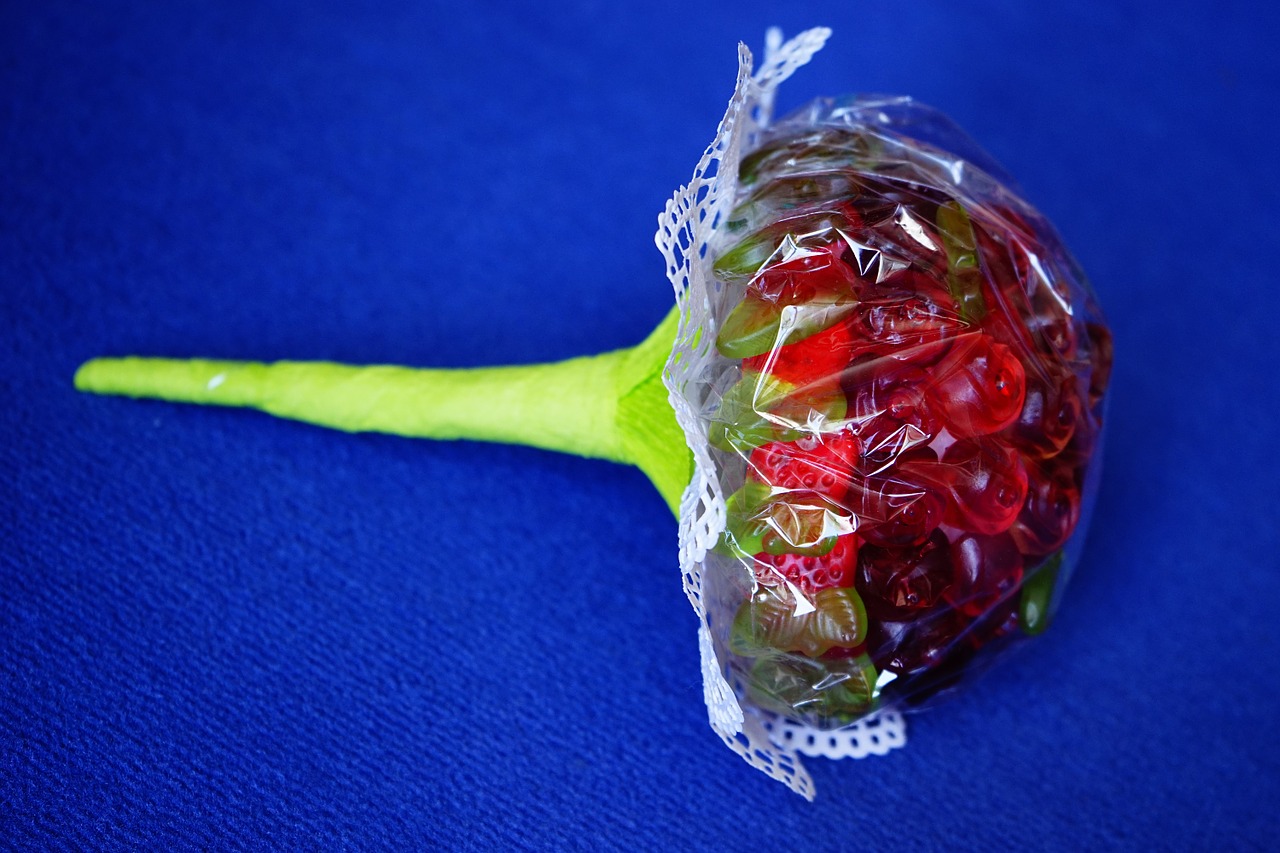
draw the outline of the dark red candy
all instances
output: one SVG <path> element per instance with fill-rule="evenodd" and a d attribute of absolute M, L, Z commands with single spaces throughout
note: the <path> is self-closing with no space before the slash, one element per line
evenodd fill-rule
<path fill-rule="evenodd" d="M 935 530 L 923 545 L 903 548 L 886 548 L 867 544 L 860 549 L 856 587 L 870 617 L 891 621 L 908 620 L 935 607 L 953 580 L 949 544 L 945 535 Z"/>
<path fill-rule="evenodd" d="M 851 322 L 854 335 L 868 352 L 919 365 L 935 364 L 946 352 L 951 339 L 966 328 L 949 293 L 939 286 L 937 278 L 913 269 L 905 269 L 892 275 L 882 282 L 864 285 L 860 293 L 861 305 Z"/>
<path fill-rule="evenodd" d="M 1027 390 L 1023 409 L 1009 432 L 1011 442 L 1031 458 L 1047 458 L 1060 453 L 1070 441 L 1081 418 L 1083 405 L 1076 376 L 1068 370 L 1049 370 L 1048 375 L 1034 369 L 1027 375 Z"/>
<path fill-rule="evenodd" d="M 1072 467 L 1050 460 L 1040 465 L 1028 465 L 1029 487 L 1026 502 L 1009 531 L 1020 549 L 1026 555 L 1047 555 L 1062 547 L 1076 527 L 1080 516 L 1081 493 L 1074 476 Z"/>
<path fill-rule="evenodd" d="M 1032 281 L 1033 285 L 1028 297 L 1032 314 L 1027 318 L 1027 326 L 1042 353 L 1052 357 L 1070 360 L 1076 358 L 1080 333 L 1077 320 L 1074 316 L 1070 297 L 1060 283 L 1050 283 L 1039 274 L 1035 274 Z"/>
<path fill-rule="evenodd" d="M 853 477 L 845 503 L 859 518 L 858 532 L 867 543 L 884 547 L 921 545 L 943 521 L 946 510 L 946 494 L 942 486 L 929 477 L 933 469 L 939 467 L 934 452 L 921 446 L 901 455 L 900 463 L 889 465 L 881 472 Z"/>
<path fill-rule="evenodd" d="M 1017 419 L 1023 408 L 1026 386 L 1024 367 L 1010 348 L 981 333 L 970 333 L 957 338 L 947 356 L 935 367 L 929 392 L 931 400 L 941 412 L 949 431 L 958 438 L 991 434 L 1005 428 Z"/>
<path fill-rule="evenodd" d="M 848 404 L 846 417 L 851 421 L 863 443 L 863 453 L 870 458 L 871 470 L 878 470 L 912 447 L 930 442 L 943 427 L 942 419 L 926 392 L 930 381 L 928 373 L 918 367 L 884 358 L 873 358 L 856 364 L 844 373 L 844 388 Z"/>
<path fill-rule="evenodd" d="M 950 498 L 945 504 L 944 523 L 959 529 L 991 535 L 1005 531 L 1012 525 L 1025 500 L 1028 486 L 1026 468 L 1019 453 L 996 438 L 961 439 L 948 447 L 940 465 L 913 464 L 905 467 L 911 472 L 920 469 L 920 477 L 931 478 L 945 489 Z"/>
<path fill-rule="evenodd" d="M 836 646 L 831 648 L 819 657 L 823 660 L 845 660 L 858 657 L 866 653 L 866 642 L 856 647 L 844 647 Z"/>
<path fill-rule="evenodd" d="M 751 454 L 748 466 L 748 477 L 779 490 L 805 490 L 819 493 L 838 501 L 842 499 L 848 490 L 851 475 L 858 461 L 860 453 L 860 441 L 849 429 L 835 433 L 807 434 L 793 442 L 770 442 L 754 450 Z"/>
<path fill-rule="evenodd" d="M 1021 581 L 1023 566 L 1023 558 L 1013 537 L 1006 533 L 993 536 L 968 532 L 951 544 L 951 557 L 955 580 L 947 593 L 947 598 L 957 610 L 969 617 L 979 616 L 1013 592 Z"/>
<path fill-rule="evenodd" d="M 858 537 L 854 533 L 837 537 L 834 547 L 825 555 L 782 554 L 778 555 L 762 554 L 756 556 L 755 572 L 758 581 L 767 586 L 778 586 L 785 579 L 807 596 L 811 596 L 820 590 L 835 587 L 852 587 L 855 580 L 858 556 Z"/>
<path fill-rule="evenodd" d="M 1019 628 L 1019 617 L 1018 610 L 1021 596 L 1015 593 L 1002 598 L 991 607 L 975 618 L 968 631 L 966 638 L 970 646 L 976 650 L 988 644 L 1017 633 Z M 1025 576 L 1025 568 L 1020 576 Z"/>
<path fill-rule="evenodd" d="M 969 624 L 969 619 L 959 612 L 948 607 L 941 607 L 919 618 L 903 621 L 871 620 L 866 645 L 868 653 L 877 668 L 901 675 L 907 675 L 936 667 L 956 649 L 957 642 Z"/>
<path fill-rule="evenodd" d="M 1099 405 L 1109 383 L 1113 357 L 1113 338 L 1106 326 L 1100 323 L 1091 322 L 1086 324 L 1086 329 L 1090 342 L 1090 352 L 1091 368 L 1089 385 L 1090 407 L 1095 408 Z"/>

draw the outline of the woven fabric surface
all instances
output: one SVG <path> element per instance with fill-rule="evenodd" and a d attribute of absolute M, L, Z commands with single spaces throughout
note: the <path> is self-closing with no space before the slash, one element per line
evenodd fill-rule
<path fill-rule="evenodd" d="M 325 0 L 211 4 L 46 0 L 0 6 L 0 791 L 0 844 L 14 849 L 1265 849 L 1279 829 L 1280 755 L 1271 728 L 1280 716 L 1280 570 L 1275 215 L 1279 209 L 1277 12 L 1258 4 L 1170 2 L 832 4 L 741 2 L 390 3 L 359 10 Z M 1056 225 L 1091 277 L 1117 337 L 1104 477 L 1084 558 L 1053 628 L 944 707 L 911 718 L 910 745 L 881 759 L 808 763 L 820 793 L 812 805 L 749 769 L 706 726 L 694 617 L 680 589 L 674 519 L 637 470 L 520 448 L 346 435 L 248 413 L 78 395 L 70 377 L 87 357 L 134 354 L 450 366 L 537 362 L 637 343 L 672 303 L 652 234 L 665 198 L 689 176 L 731 92 L 739 39 L 758 49 L 770 25 L 834 28 L 830 46 L 781 90 L 781 112 L 820 94 L 906 92 L 947 112 L 1005 166 Z"/>

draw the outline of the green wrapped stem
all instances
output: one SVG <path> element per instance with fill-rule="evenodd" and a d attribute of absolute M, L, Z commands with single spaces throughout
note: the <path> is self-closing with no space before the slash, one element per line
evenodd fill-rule
<path fill-rule="evenodd" d="M 372 432 L 442 440 L 461 439 L 523 445 L 638 466 L 649 477 L 674 513 L 692 476 L 692 457 L 671 408 L 661 374 L 673 344 L 678 317 L 674 310 L 645 341 L 634 347 L 554 363 L 452 370 L 284 361 L 272 363 L 194 359 L 186 360 L 135 357 L 94 359 L 82 365 L 75 375 L 75 388 L 92 393 L 256 409 L 281 417 L 351 432 Z"/>

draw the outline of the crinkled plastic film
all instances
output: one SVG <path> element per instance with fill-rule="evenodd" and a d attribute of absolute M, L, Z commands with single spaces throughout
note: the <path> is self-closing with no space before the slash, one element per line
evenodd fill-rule
<path fill-rule="evenodd" d="M 767 124 L 774 81 L 740 75 L 738 91 L 710 154 L 720 159 L 712 187 L 695 186 L 707 170 L 707 156 L 687 193 L 693 209 L 682 282 L 673 275 L 684 316 L 667 382 L 699 468 L 682 514 L 682 557 L 691 598 L 703 619 L 703 654 L 713 726 L 750 761 L 810 797 L 813 789 L 795 753 L 836 757 L 886 751 L 904 741 L 898 711 L 919 707 L 1048 624 L 1078 557 L 1095 483 L 1112 340 L 1089 286 L 1052 227 L 1022 199 L 1011 181 L 945 116 L 906 97 L 862 97 L 817 101 L 774 124 Z"/>

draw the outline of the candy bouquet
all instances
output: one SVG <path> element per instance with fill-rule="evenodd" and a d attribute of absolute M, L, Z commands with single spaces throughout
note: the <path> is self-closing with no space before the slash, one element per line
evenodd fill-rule
<path fill-rule="evenodd" d="M 686 590 L 699 618 L 705 692 L 712 726 L 745 760 L 811 798 L 814 790 L 798 754 L 836 756 L 881 753 L 904 742 L 901 711 L 926 704 L 1020 640 L 1045 630 L 1077 558 L 1095 479 L 1112 342 L 1088 285 L 1049 224 L 1018 196 L 1011 181 L 946 118 L 906 98 L 868 97 L 818 101 L 772 124 L 774 89 L 824 44 L 829 32 L 814 29 L 785 44 L 772 31 L 761 70 L 741 47 L 738 85 L 713 145 L 662 214 L 658 236 L 678 306 L 646 341 L 630 349 L 553 364 L 456 371 L 309 363 L 260 363 L 126 358 L 91 360 L 76 375 L 77 388 L 96 392 L 248 407 L 345 430 L 520 443 L 639 466 L 680 518 L 680 554 Z"/>

